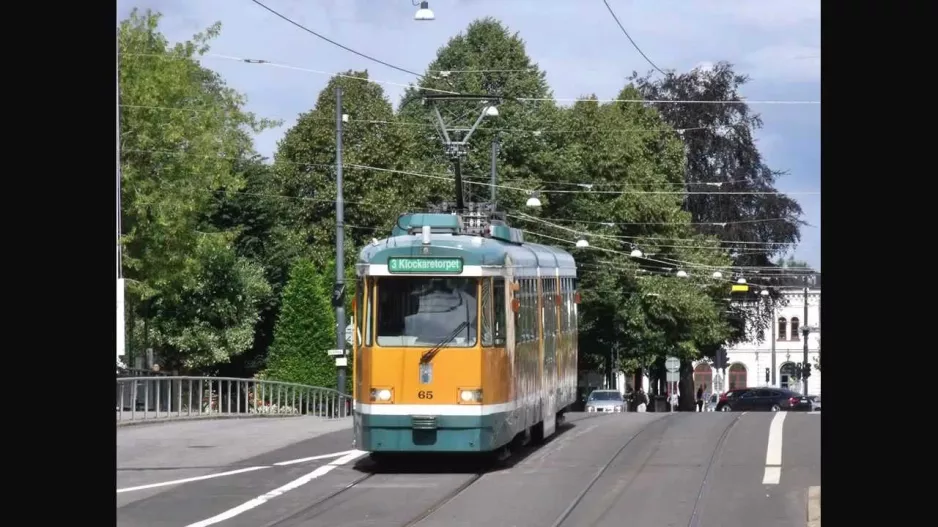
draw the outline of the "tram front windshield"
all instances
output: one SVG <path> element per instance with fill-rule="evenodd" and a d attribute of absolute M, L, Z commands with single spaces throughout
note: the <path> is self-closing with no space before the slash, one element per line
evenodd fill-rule
<path fill-rule="evenodd" d="M 377 345 L 388 347 L 431 347 L 439 345 L 454 347 L 471 347 L 477 344 L 477 288 L 478 280 L 473 278 L 387 277 L 377 279 Z"/>

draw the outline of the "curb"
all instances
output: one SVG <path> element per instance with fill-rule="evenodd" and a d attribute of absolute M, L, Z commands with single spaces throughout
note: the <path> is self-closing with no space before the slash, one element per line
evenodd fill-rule
<path fill-rule="evenodd" d="M 287 414 L 281 415 L 272 414 L 272 415 L 215 415 L 184 417 L 162 418 L 155 418 L 121 421 L 117 421 L 117 428 L 132 426 L 151 425 L 170 423 L 198 421 L 205 421 L 227 419 L 236 419 L 253 420 L 257 419 L 288 418 L 298 419 L 303 418 L 313 418 L 325 422 L 339 422 L 350 418 L 351 416 L 336 418 L 330 418 L 314 416 L 298 415 L 291 415 Z"/>
<path fill-rule="evenodd" d="M 821 486 L 813 486 L 808 488 L 807 499 L 807 527 L 821 527 Z"/>

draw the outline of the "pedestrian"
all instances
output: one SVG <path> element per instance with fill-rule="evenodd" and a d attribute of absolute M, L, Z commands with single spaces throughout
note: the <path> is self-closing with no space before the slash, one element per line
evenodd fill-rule
<path fill-rule="evenodd" d="M 637 412 L 646 412 L 647 406 L 649 400 L 647 395 L 644 391 L 644 389 L 640 387 L 637 392 Z"/>
<path fill-rule="evenodd" d="M 696 403 L 698 412 L 703 412 L 703 405 L 704 401 L 703 394 L 703 386 L 700 386 L 696 393 Z"/>

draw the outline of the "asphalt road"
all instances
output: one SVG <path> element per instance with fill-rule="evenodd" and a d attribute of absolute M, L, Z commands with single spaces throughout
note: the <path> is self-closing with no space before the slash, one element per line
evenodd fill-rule
<path fill-rule="evenodd" d="M 377 469 L 363 452 L 351 451 L 351 430 L 345 429 L 320 435 L 267 449 L 232 462 L 222 448 L 217 459 L 206 449 L 202 456 L 217 462 L 191 469 L 196 476 L 172 474 L 158 480 L 161 471 L 144 471 L 149 486 L 175 479 L 241 471 L 207 479 L 130 491 L 119 460 L 117 520 L 118 526 L 233 527 L 403 527 L 418 518 L 420 527 L 501 526 L 530 527 L 612 526 L 663 527 L 788 527 L 805 527 L 808 487 L 820 485 L 820 418 L 817 414 L 783 413 L 633 413 L 602 415 L 571 414 L 559 433 L 546 444 L 519 453 L 506 463 L 478 474 L 478 464 L 439 461 L 429 466 L 408 461 L 394 467 Z M 182 470 L 184 463 L 175 463 L 172 470 Z M 189 462 L 198 461 L 198 455 L 190 454 Z M 287 434 L 277 434 L 283 443 Z"/>

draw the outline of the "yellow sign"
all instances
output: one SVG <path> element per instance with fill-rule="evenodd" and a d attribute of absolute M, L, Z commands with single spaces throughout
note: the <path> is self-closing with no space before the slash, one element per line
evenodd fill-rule
<path fill-rule="evenodd" d="M 733 284 L 731 290 L 731 292 L 748 292 L 749 288 L 748 284 Z"/>

